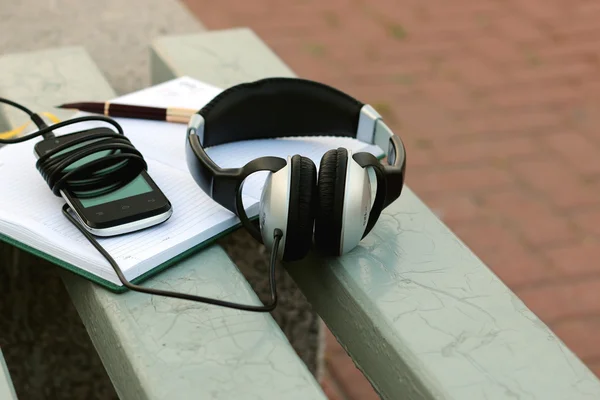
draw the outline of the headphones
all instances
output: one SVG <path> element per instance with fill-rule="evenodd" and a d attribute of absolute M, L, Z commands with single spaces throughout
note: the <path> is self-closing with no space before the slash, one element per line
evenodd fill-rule
<path fill-rule="evenodd" d="M 404 184 L 406 163 L 405 148 L 400 138 L 389 129 L 375 109 L 332 87 L 306 79 L 277 77 L 236 85 L 223 91 L 191 117 L 187 127 L 186 144 L 186 160 L 191 175 L 200 188 L 216 202 L 239 217 L 243 227 L 258 241 L 272 251 L 275 241 L 279 258 L 284 261 L 296 261 L 306 256 L 313 244 L 323 255 L 338 256 L 349 252 L 370 232 L 384 208 L 400 196 Z M 387 164 L 383 164 L 373 154 L 366 152 L 354 153 L 342 147 L 326 152 L 320 162 L 319 170 L 310 158 L 294 155 L 285 159 L 278 157 L 260 157 L 239 168 L 221 168 L 207 155 L 205 148 L 242 140 L 288 137 L 294 136 L 314 137 L 319 136 L 351 137 L 387 150 Z M 249 220 L 242 203 L 242 185 L 247 176 L 259 171 L 270 171 L 264 186 L 259 206 L 258 225 Z M 376 192 L 373 200 L 368 170 L 369 166 L 375 172 Z M 276 242 L 273 233 L 276 229 L 283 235 Z"/>

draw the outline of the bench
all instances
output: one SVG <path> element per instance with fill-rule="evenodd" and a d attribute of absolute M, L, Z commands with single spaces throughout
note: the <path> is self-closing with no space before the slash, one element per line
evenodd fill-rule
<path fill-rule="evenodd" d="M 286 267 L 315 309 L 384 399 L 477 399 L 482 398 L 600 399 L 600 382 L 588 369 L 418 198 L 408 187 L 402 196 L 386 210 L 372 232 L 354 251 L 340 258 L 319 258 L 314 255 Z M 69 273 L 62 273 L 64 283 L 121 399 L 204 398 L 325 398 L 315 379 L 296 356 L 271 316 L 248 314 L 133 293 L 115 295 Z M 294 75 L 251 30 L 240 29 L 158 38 L 151 46 L 151 74 L 154 84 L 184 74 L 224 87 L 263 76 Z M 81 48 L 47 50 L 48 65 L 36 64 L 38 53 L 0 57 L 0 92 L 39 110 L 81 95 L 84 90 L 92 100 L 114 97 L 112 91 Z M 240 274 L 219 246 L 211 246 L 145 284 L 212 295 L 216 292 L 194 277 L 212 276 L 232 301 L 258 301 L 247 284 L 242 292 L 232 292 L 231 277 Z M 68 85 L 13 85 L 11 77 L 26 64 L 30 70 L 20 76 L 34 75 L 48 81 L 69 75 L 71 64 L 89 66 L 84 75 Z"/>

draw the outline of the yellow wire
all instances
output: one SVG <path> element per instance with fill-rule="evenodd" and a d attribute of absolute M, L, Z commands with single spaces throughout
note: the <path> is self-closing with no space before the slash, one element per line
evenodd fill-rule
<path fill-rule="evenodd" d="M 28 121 L 28 122 L 14 129 L 4 132 L 0 132 L 0 139 L 8 139 L 13 138 L 20 135 L 25 129 L 33 121 Z M 49 119 L 53 123 L 57 123 L 61 120 L 53 114 L 48 112 L 42 112 L 41 114 Z"/>

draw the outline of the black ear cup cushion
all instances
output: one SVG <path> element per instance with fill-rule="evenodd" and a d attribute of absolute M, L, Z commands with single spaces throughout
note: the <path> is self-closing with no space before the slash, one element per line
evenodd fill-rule
<path fill-rule="evenodd" d="M 345 188 L 348 154 L 345 148 L 338 148 L 338 149 L 327 151 L 321 160 L 318 177 L 317 198 L 317 210 L 315 220 L 315 245 L 321 252 L 327 255 L 339 255 L 341 239 L 344 194 Z"/>
<path fill-rule="evenodd" d="M 288 261 L 296 261 L 306 256 L 312 244 L 315 213 L 315 198 L 317 174 L 315 165 L 311 159 L 297 155 L 291 157 L 291 170 L 290 193 L 288 216 L 288 220 L 286 230 L 286 239 L 283 260 Z"/>

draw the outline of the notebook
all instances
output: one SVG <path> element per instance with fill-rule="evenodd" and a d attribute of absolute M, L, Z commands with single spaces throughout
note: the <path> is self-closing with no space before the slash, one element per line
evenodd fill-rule
<path fill-rule="evenodd" d="M 187 169 L 184 152 L 186 125 L 173 123 L 122 118 L 115 118 L 132 142 L 142 153 L 148 164 L 148 172 L 172 203 L 173 213 L 170 219 L 160 225 L 118 237 L 97 239 L 119 264 L 128 280 L 139 283 L 211 243 L 217 238 L 239 227 L 239 219 L 205 194 L 192 179 Z M 110 265 L 72 224 L 60 212 L 65 200 L 53 195 L 35 168 L 34 146 L 36 139 L 23 143 L 4 146 L 0 150 L 0 191 L 2 198 L 0 209 L 0 239 L 39 256 L 116 292 L 125 290 Z M 323 154 L 330 149 L 343 146 L 354 151 L 368 151 L 381 158 L 384 154 L 378 147 L 350 138 L 336 138 L 324 136 L 313 138 L 282 138 L 244 141 L 208 148 L 207 153 L 220 165 L 227 167 L 238 167 L 257 157 L 270 155 L 284 157 L 295 154 L 301 154 L 311 158 L 317 166 Z M 182 77 L 120 97 L 111 102 L 163 107 L 182 107 L 199 109 L 219 93 L 221 89 L 188 77 Z M 261 192 L 267 173 L 260 172 L 249 177 L 244 184 L 243 203 L 249 216 L 256 216 Z M 85 122 L 56 130 L 57 135 L 87 128 L 107 125 L 101 122 Z M 75 116 L 88 115 L 78 112 Z"/>

